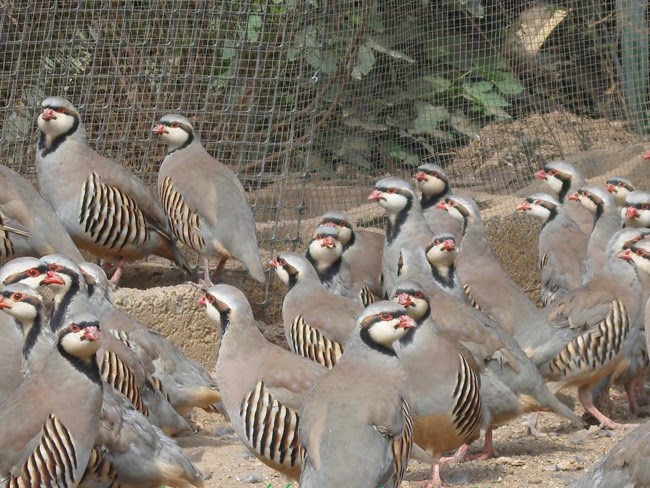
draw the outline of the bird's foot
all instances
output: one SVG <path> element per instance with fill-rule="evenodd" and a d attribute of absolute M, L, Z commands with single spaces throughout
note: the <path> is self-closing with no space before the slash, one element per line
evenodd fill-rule
<path fill-rule="evenodd" d="M 439 464 L 451 464 L 460 462 L 467 459 L 467 452 L 470 446 L 464 443 L 456 452 L 453 456 L 447 457 L 443 457 L 439 459 Z"/>

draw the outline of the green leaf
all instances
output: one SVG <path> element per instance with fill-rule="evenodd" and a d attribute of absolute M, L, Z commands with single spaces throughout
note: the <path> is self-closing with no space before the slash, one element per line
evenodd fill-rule
<path fill-rule="evenodd" d="M 421 78 L 427 87 L 429 92 L 433 94 L 443 93 L 449 90 L 452 83 L 448 79 L 438 76 L 425 76 Z"/>
<path fill-rule="evenodd" d="M 236 56 L 235 41 L 231 39 L 226 39 L 223 41 L 222 54 L 222 58 L 225 60 L 231 60 Z"/>
<path fill-rule="evenodd" d="M 394 141 L 388 141 L 386 144 L 387 151 L 390 158 L 400 161 L 410 166 L 416 167 L 420 164 L 420 160 L 419 156 L 413 153 L 407 151 L 398 143 Z"/>
<path fill-rule="evenodd" d="M 415 107 L 417 115 L 412 124 L 412 128 L 409 132 L 412 134 L 422 134 L 437 135 L 440 131 L 438 128 L 439 124 L 446 121 L 451 117 L 446 107 L 438 106 L 434 106 L 428 103 L 422 102 L 416 102 Z"/>
<path fill-rule="evenodd" d="M 479 135 L 480 127 L 479 123 L 461 114 L 455 114 L 451 116 L 450 123 L 454 129 L 462 134 L 471 138 L 477 138 Z"/>
<path fill-rule="evenodd" d="M 466 83 L 463 84 L 463 90 L 466 97 L 476 103 L 479 107 L 479 109 L 489 115 L 501 118 L 510 118 L 510 115 L 501 107 L 507 107 L 510 105 L 506 100 L 493 90 L 494 85 L 486 81 L 480 81 L 482 82 Z"/>
<path fill-rule="evenodd" d="M 473 16 L 477 18 L 482 18 L 485 12 L 482 4 L 480 0 L 458 0 L 458 3 L 463 7 Z"/>
<path fill-rule="evenodd" d="M 495 85 L 502 94 L 507 95 L 517 95 L 523 92 L 524 88 L 519 82 L 519 81 L 512 73 L 508 72 L 498 72 L 492 80 Z"/>
<path fill-rule="evenodd" d="M 351 76 L 355 79 L 360 80 L 371 71 L 374 65 L 375 61 L 375 56 L 373 51 L 368 45 L 364 44 L 359 47 L 357 58 L 357 63 L 354 67 Z"/>
<path fill-rule="evenodd" d="M 259 31 L 263 21 L 261 15 L 253 14 L 249 15 L 246 30 L 246 38 L 248 42 L 255 43 L 259 40 Z"/>

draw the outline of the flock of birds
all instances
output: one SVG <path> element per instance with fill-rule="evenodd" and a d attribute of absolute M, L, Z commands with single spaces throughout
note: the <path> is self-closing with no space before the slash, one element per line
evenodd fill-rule
<path fill-rule="evenodd" d="M 534 176 L 547 182 L 551 194 L 533 194 L 515 208 L 543 221 L 539 242 L 542 309 L 536 307 L 499 262 L 490 244 L 478 207 L 472 199 L 453 194 L 443 168 L 427 163 L 418 168 L 413 185 L 393 176 L 378 181 L 368 199 L 384 208 L 388 222 L 384 234 L 354 228 L 344 212 L 327 211 L 304 253 L 282 252 L 268 263 L 287 288 L 281 311 L 289 350 L 267 341 L 244 293 L 230 284 L 213 284 L 208 259 L 218 258 L 217 275 L 228 259 L 238 259 L 259 282 L 264 280 L 252 213 L 236 175 L 206 152 L 186 117 L 167 114 L 153 130 L 169 146 L 158 177 L 159 198 L 127 169 L 89 148 L 78 110 L 67 100 L 53 96 L 43 101 L 36 164 L 39 192 L 14 171 L 0 165 L 0 257 L 8 261 L 0 270 L 0 353 L 4 360 L 0 375 L 0 481 L 7 487 L 114 487 L 203 486 L 201 474 L 170 437 L 190 429 L 186 416 L 193 408 L 224 409 L 241 441 L 260 460 L 308 488 L 399 487 L 411 457 L 433 465 L 428 486 L 441 486 L 440 465 L 465 459 L 493 457 L 492 430 L 529 412 L 529 431 L 535 435 L 538 412 L 554 412 L 581 428 L 585 422 L 555 396 L 561 389 L 576 388 L 581 405 L 604 428 L 632 427 L 612 421 L 593 402 L 616 384 L 624 387 L 634 415 L 649 366 L 643 318 L 650 315 L 650 193 L 634 189 L 627 178 L 610 178 L 604 188 L 586 184 L 575 167 L 565 162 L 550 162 Z M 204 257 L 199 304 L 222 328 L 215 380 L 165 338 L 112 306 L 110 294 L 127 262 L 154 254 L 170 259 L 189 274 L 194 274 L 177 245 L 179 241 Z M 648 486 L 649 424 L 628 435 L 620 448 L 589 472 L 578 486 Z M 484 452 L 470 457 L 468 447 L 482 432 L 486 432 Z M 85 261 L 79 248 L 103 260 L 103 267 Z"/>

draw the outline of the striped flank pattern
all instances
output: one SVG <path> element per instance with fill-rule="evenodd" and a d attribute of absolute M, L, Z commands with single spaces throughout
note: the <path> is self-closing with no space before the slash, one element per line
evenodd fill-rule
<path fill-rule="evenodd" d="M 480 379 L 473 371 L 464 357 L 459 355 L 460 366 L 458 372 L 456 385 L 452 395 L 455 403 L 453 410 L 453 422 L 460 436 L 470 439 L 478 435 L 482 418 L 482 405 L 480 397 Z"/>
<path fill-rule="evenodd" d="M 343 349 L 339 343 L 326 337 L 319 331 L 305 322 L 302 316 L 299 315 L 293 320 L 291 328 L 291 345 L 294 352 L 319 364 L 331 369 L 336 363 L 343 353 Z"/>
<path fill-rule="evenodd" d="M 201 253 L 205 245 L 205 243 L 199 232 L 200 226 L 200 218 L 196 213 L 192 212 L 183 199 L 180 193 L 176 191 L 170 177 L 165 177 L 160 190 L 161 198 L 168 220 L 169 224 L 175 236 L 184 244 L 197 252 Z"/>
<path fill-rule="evenodd" d="M 130 400 L 134 407 L 144 415 L 148 416 L 148 409 L 142 400 L 141 393 L 136 384 L 136 380 L 135 376 L 128 366 L 114 353 L 110 351 L 105 351 L 100 366 L 100 371 L 102 379 L 116 390 L 121 393 Z"/>

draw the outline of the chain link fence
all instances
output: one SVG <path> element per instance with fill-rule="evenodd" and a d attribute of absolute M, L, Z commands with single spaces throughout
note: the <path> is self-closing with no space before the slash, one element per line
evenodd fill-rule
<path fill-rule="evenodd" d="M 0 41 L 5 55 L 0 63 L 0 162 L 32 177 L 38 108 L 43 97 L 64 95 L 80 109 L 92 147 L 132 168 L 137 175 L 153 185 L 165 149 L 151 137 L 151 127 L 164 113 L 182 113 L 191 119 L 208 151 L 236 171 L 247 189 L 259 226 L 261 247 L 269 251 L 294 246 L 312 230 L 312 221 L 328 208 L 346 209 L 363 224 L 373 223 L 363 211 L 372 180 L 389 173 L 409 176 L 424 159 L 446 166 L 454 186 L 490 195 L 512 194 L 530 182 L 532 172 L 548 161 L 589 149 L 622 147 L 645 139 L 648 129 L 648 5 L 642 0 L 525 1 L 509 0 L 334 0 L 174 0 L 107 0 L 31 2 L 26 0 L 5 0 L 0 9 Z"/>

